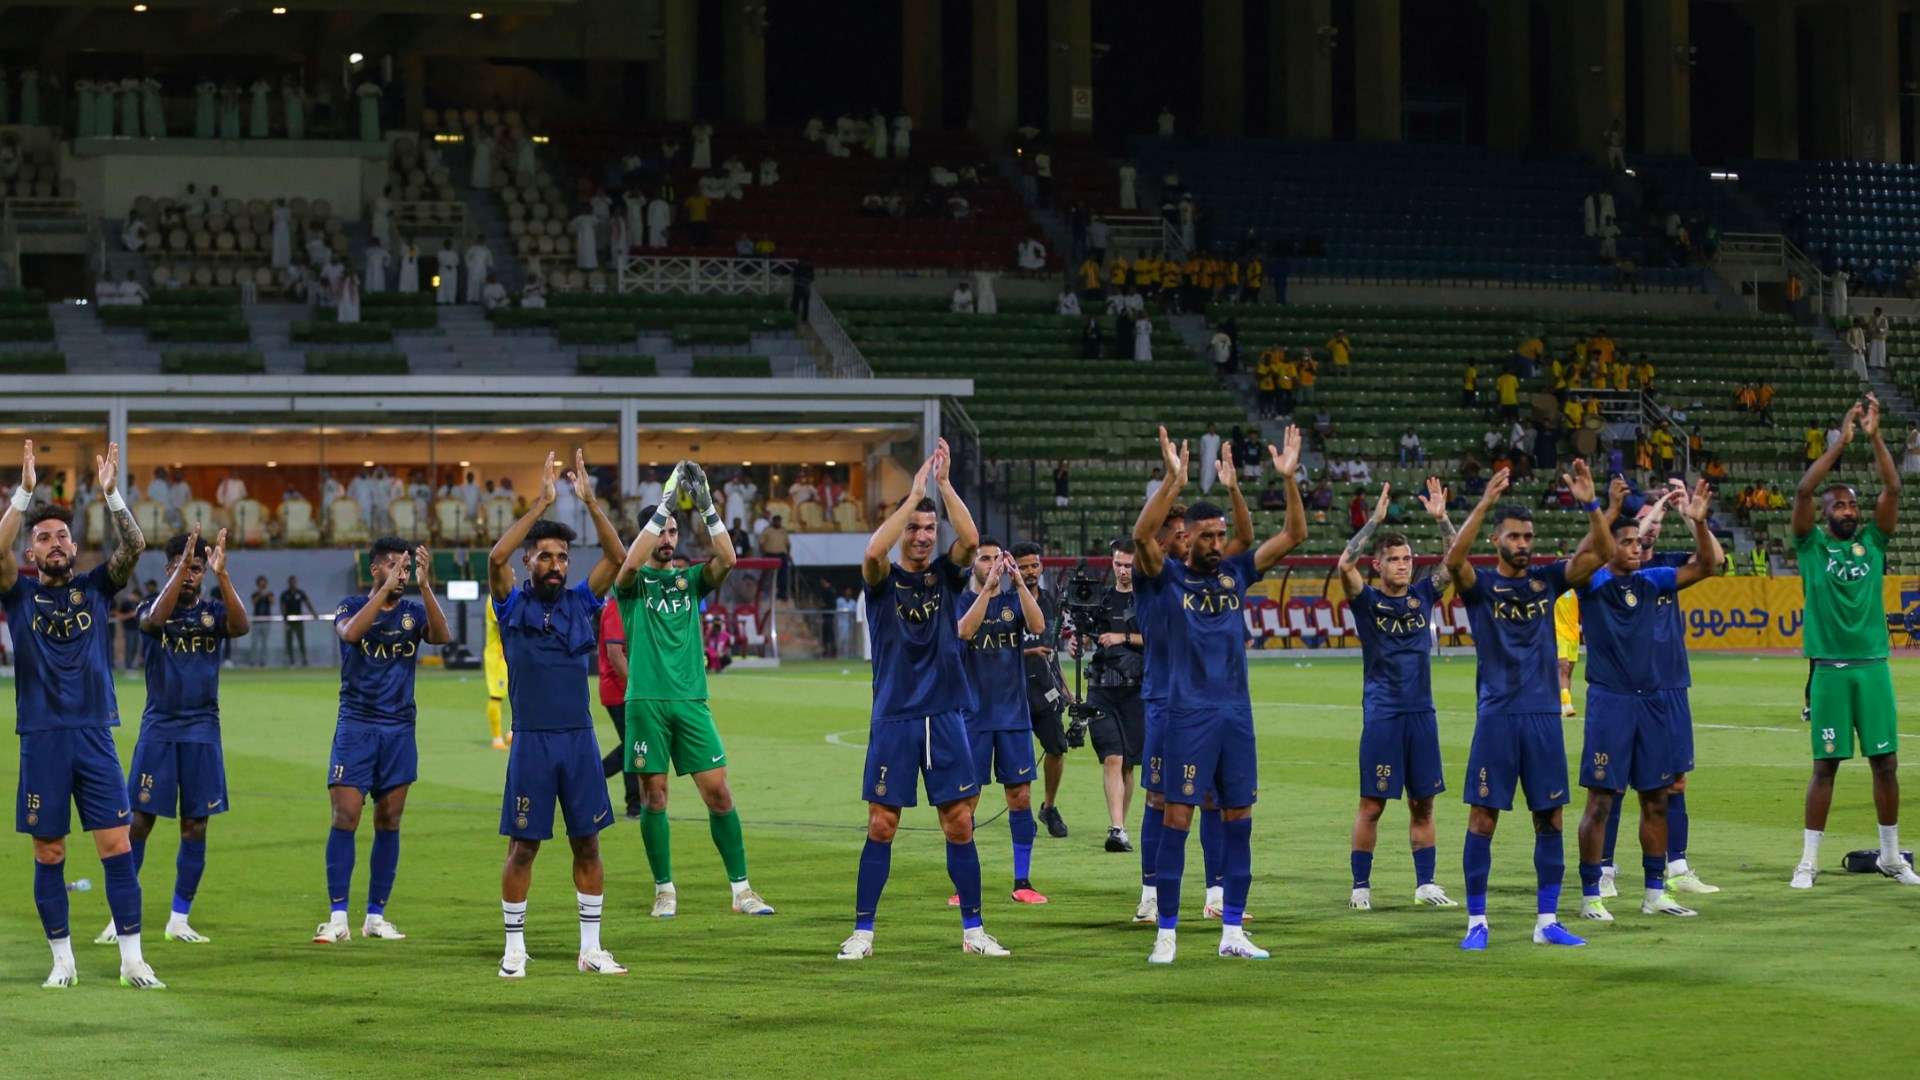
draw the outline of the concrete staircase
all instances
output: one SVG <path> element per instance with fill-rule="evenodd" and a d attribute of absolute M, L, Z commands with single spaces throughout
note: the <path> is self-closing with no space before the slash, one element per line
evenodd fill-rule
<path fill-rule="evenodd" d="M 159 351 L 148 344 L 142 329 L 110 329 L 102 324 L 91 305 L 54 303 L 47 305 L 56 336 L 55 347 L 65 354 L 69 372 L 103 374 L 158 374 L 160 365 Z"/>

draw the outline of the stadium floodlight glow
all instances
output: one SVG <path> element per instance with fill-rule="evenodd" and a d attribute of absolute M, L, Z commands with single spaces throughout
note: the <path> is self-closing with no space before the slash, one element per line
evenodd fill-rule
<path fill-rule="evenodd" d="M 355 51 L 348 55 L 348 63 L 357 65 L 363 62 L 365 58 L 363 53 Z"/>
<path fill-rule="evenodd" d="M 753 463 L 750 461 L 742 461 L 742 467 L 751 467 Z"/>
<path fill-rule="evenodd" d="M 278 464 L 277 460 L 269 460 L 264 463 L 267 468 L 277 468 Z"/>
<path fill-rule="evenodd" d="M 287 8 L 283 6 L 276 6 L 271 9 L 271 14 L 278 16 L 283 16 L 287 14 Z"/>
<path fill-rule="evenodd" d="M 470 20 L 477 21 L 483 20 L 485 18 L 485 14 L 480 11 L 471 11 L 468 16 Z"/>
<path fill-rule="evenodd" d="M 1725 181 L 1738 182 L 1740 178 L 1738 173 L 1726 171 L 1714 171 L 1709 174 L 1711 180 L 1718 181 Z"/>
<path fill-rule="evenodd" d="M 366 468 L 372 468 L 376 464 L 371 460 L 363 460 L 362 465 Z"/>
<path fill-rule="evenodd" d="M 549 135 L 539 134 L 530 136 L 531 142 L 538 145 L 545 145 L 551 143 L 551 138 Z"/>
<path fill-rule="evenodd" d="M 146 13 L 149 9 L 147 4 L 143 3 L 137 3 L 132 6 L 133 13 Z"/>
<path fill-rule="evenodd" d="M 462 460 L 458 462 L 458 467 L 463 469 L 471 467 L 472 463 L 470 460 Z"/>
<path fill-rule="evenodd" d="M 824 462 L 825 466 L 830 468 L 834 467 L 838 464 L 835 460 L 829 459 Z"/>

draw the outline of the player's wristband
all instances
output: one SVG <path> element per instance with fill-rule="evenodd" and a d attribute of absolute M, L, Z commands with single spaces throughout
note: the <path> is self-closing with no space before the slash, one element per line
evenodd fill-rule
<path fill-rule="evenodd" d="M 16 486 L 10 501 L 12 508 L 17 512 L 24 514 L 33 503 L 33 492 L 23 486 Z"/>
<path fill-rule="evenodd" d="M 1582 508 L 1584 511 L 1590 513 L 1599 511 L 1601 508 L 1601 504 L 1598 499 L 1593 499 L 1584 504 Z"/>
<path fill-rule="evenodd" d="M 709 536 L 716 537 L 728 531 L 716 509 L 710 506 L 705 511 L 703 519 Z"/>
<path fill-rule="evenodd" d="M 121 493 L 117 489 L 106 492 L 105 502 L 110 511 L 121 512 L 127 510 L 127 505 Z"/>
<path fill-rule="evenodd" d="M 664 531 L 665 526 L 671 519 L 671 515 L 665 504 L 663 495 L 663 503 L 657 507 L 654 514 L 642 531 L 657 534 Z"/>

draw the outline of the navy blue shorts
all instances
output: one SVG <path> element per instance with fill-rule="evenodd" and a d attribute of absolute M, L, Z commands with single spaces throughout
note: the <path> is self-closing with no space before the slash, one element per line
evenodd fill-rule
<path fill-rule="evenodd" d="M 135 811 L 163 817 L 180 817 L 203 818 L 229 810 L 222 747 L 218 742 L 173 742 L 141 738 L 136 744 L 127 782 L 127 793 Z"/>
<path fill-rule="evenodd" d="M 1161 737 L 1165 768 L 1163 791 L 1166 802 L 1198 806 L 1212 794 L 1216 805 L 1224 810 L 1253 806 L 1258 795 L 1257 754 L 1251 713 L 1213 709 L 1184 710 L 1169 708 L 1164 712 Z"/>
<path fill-rule="evenodd" d="M 1659 696 L 1664 700 L 1668 718 L 1669 747 L 1673 763 L 1672 772 L 1676 778 L 1694 770 L 1694 741 L 1689 688 L 1659 690 Z"/>
<path fill-rule="evenodd" d="M 1380 799 L 1399 799 L 1404 791 L 1413 799 L 1431 798 L 1445 790 L 1436 714 L 1431 711 L 1365 717 L 1359 751 L 1361 797 Z"/>
<path fill-rule="evenodd" d="M 130 825 L 131 812 L 125 784 L 110 727 L 62 728 L 21 734 L 15 831 L 43 838 L 63 837 L 71 831 L 70 804 L 78 804 L 82 829 L 87 832 Z"/>
<path fill-rule="evenodd" d="M 1033 783 L 1035 777 L 1036 758 L 1033 748 L 1031 728 L 1024 730 L 969 731 L 969 745 L 976 783 L 983 788 L 991 782 L 1011 786 Z"/>
<path fill-rule="evenodd" d="M 418 760 L 414 725 L 371 724 L 357 721 L 338 721 L 331 751 L 327 786 L 349 786 L 379 798 L 388 792 L 417 780 Z"/>
<path fill-rule="evenodd" d="M 543 841 L 552 838 L 556 801 L 564 817 L 568 837 L 595 835 L 614 821 L 599 749 L 591 727 L 556 731 L 517 731 L 509 752 L 501 815 L 500 834 L 517 839 Z"/>
<path fill-rule="evenodd" d="M 861 797 L 866 801 L 897 808 L 917 806 L 917 783 L 923 779 L 929 803 L 937 807 L 978 796 L 982 782 L 974 766 L 964 710 L 922 717 L 871 723 Z"/>
<path fill-rule="evenodd" d="M 1478 716 L 1469 754 L 1463 802 L 1496 810 L 1511 810 L 1516 784 L 1524 786 L 1529 810 L 1544 811 L 1569 803 L 1569 785 L 1562 720 L 1557 712 L 1485 715 Z"/>
<path fill-rule="evenodd" d="M 1145 790 L 1155 794 L 1163 794 L 1164 742 L 1163 738 L 1165 703 L 1164 699 L 1143 699 L 1145 716 L 1142 749 L 1143 766 L 1140 786 Z"/>
<path fill-rule="evenodd" d="M 1589 684 L 1579 782 L 1584 787 L 1620 793 L 1630 787 L 1637 791 L 1659 790 L 1671 785 L 1674 774 L 1667 701 L 1663 692 L 1619 693 Z"/>

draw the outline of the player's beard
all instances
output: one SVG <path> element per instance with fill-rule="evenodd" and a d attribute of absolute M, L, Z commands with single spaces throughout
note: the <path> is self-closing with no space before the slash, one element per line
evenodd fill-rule
<path fill-rule="evenodd" d="M 1830 516 L 1827 523 L 1831 532 L 1836 538 L 1844 540 L 1851 539 L 1854 535 L 1858 527 L 1858 518 L 1852 518 L 1844 519 Z"/>
<path fill-rule="evenodd" d="M 650 557 L 656 568 L 661 569 L 667 568 L 671 563 L 674 553 L 673 546 L 662 543 L 656 546 Z"/>
<path fill-rule="evenodd" d="M 1191 556 L 1191 564 L 1194 569 L 1204 573 L 1212 573 L 1218 569 L 1221 561 L 1221 557 L 1218 552 L 1204 554 L 1196 553 Z"/>
<path fill-rule="evenodd" d="M 41 582 L 48 584 L 64 583 L 71 575 L 73 570 L 73 555 L 63 550 L 56 550 L 48 553 L 47 559 L 39 561 Z"/>
<path fill-rule="evenodd" d="M 565 580 L 563 575 L 550 574 L 534 583 L 534 591 L 537 598 L 544 602 L 550 602 L 557 598 L 564 589 Z"/>
<path fill-rule="evenodd" d="M 1531 559 L 1531 553 L 1517 549 L 1510 549 L 1503 546 L 1499 548 L 1500 559 L 1509 567 L 1518 570 L 1525 570 L 1530 563 Z"/>

